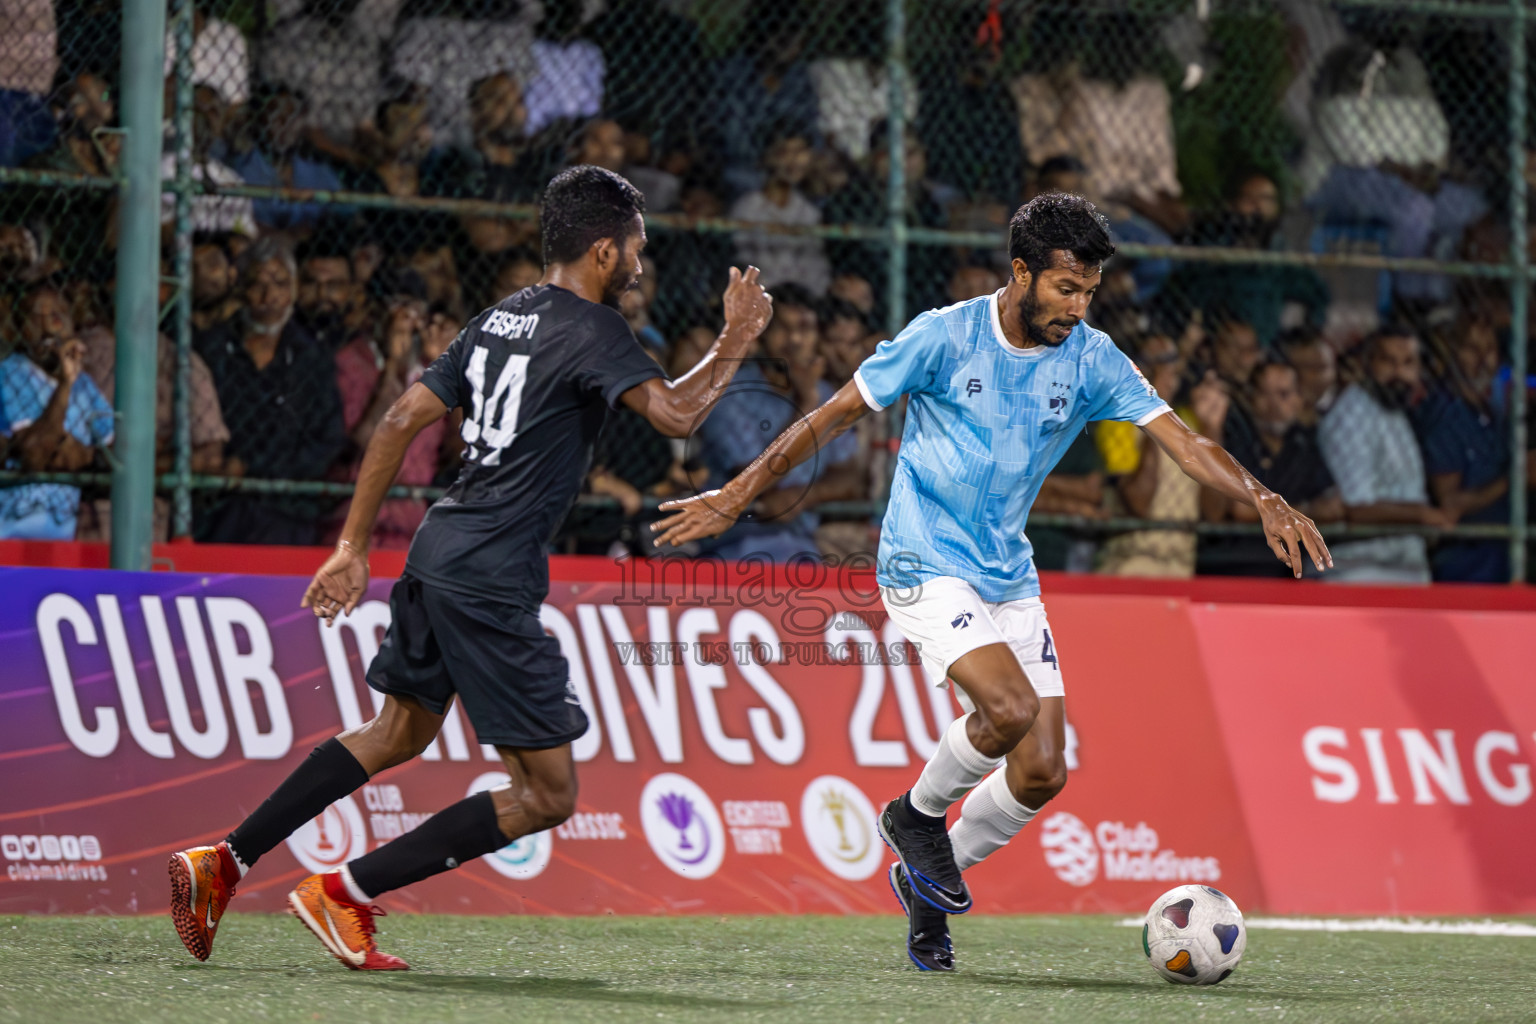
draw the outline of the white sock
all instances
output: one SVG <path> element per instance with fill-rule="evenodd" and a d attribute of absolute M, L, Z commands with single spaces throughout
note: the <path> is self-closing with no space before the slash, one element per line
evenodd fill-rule
<path fill-rule="evenodd" d="M 373 902 L 373 896 L 363 892 L 353 878 L 348 865 L 344 864 L 338 872 L 344 887 L 354 902 L 365 905 Z"/>
<path fill-rule="evenodd" d="M 976 787 L 1003 759 L 985 756 L 973 746 L 967 734 L 967 723 L 970 716 L 966 714 L 952 722 L 941 738 L 936 752 L 926 765 L 910 793 L 911 804 L 919 812 L 935 817 L 943 817 L 951 806 Z"/>
<path fill-rule="evenodd" d="M 1022 805 L 1013 795 L 1007 783 L 1005 769 L 999 769 L 973 790 L 962 806 L 961 815 L 949 832 L 957 864 L 962 871 L 978 863 L 1008 843 L 1039 811 Z"/>

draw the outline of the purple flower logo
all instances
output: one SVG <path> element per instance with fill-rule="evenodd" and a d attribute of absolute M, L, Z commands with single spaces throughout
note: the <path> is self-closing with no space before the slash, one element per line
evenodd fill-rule
<path fill-rule="evenodd" d="M 660 862 L 668 869 L 690 879 L 707 878 L 720 868 L 726 850 L 725 826 L 710 795 L 693 780 L 683 775 L 664 772 L 651 777 L 642 789 L 638 806 L 640 819 L 647 843 Z"/>
<path fill-rule="evenodd" d="M 685 864 L 697 864 L 709 855 L 710 845 L 709 828 L 699 829 L 703 840 L 701 852 L 691 857 L 682 855 L 682 851 L 694 851 L 694 844 L 689 841 L 688 832 L 699 820 L 693 803 L 687 796 L 669 791 L 658 798 L 657 805 L 665 820 L 678 831 L 678 837 L 676 859 Z"/>

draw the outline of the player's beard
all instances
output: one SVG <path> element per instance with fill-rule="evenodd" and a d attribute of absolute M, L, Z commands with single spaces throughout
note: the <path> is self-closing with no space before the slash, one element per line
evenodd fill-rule
<path fill-rule="evenodd" d="M 1063 343 L 1079 321 L 1075 319 L 1065 318 L 1050 320 L 1041 320 L 1037 318 L 1039 304 L 1037 294 L 1038 279 L 1032 279 L 1031 284 L 1021 300 L 1019 308 L 1020 322 L 1027 336 L 1033 343 L 1048 347 L 1056 347 Z M 1047 330 L 1054 325 L 1067 328 L 1068 333 L 1058 340 L 1051 337 Z"/>
<path fill-rule="evenodd" d="M 604 287 L 602 303 L 618 309 L 620 299 L 624 294 L 637 285 L 638 279 L 634 272 L 632 263 L 627 265 L 622 259 L 611 273 Z"/>

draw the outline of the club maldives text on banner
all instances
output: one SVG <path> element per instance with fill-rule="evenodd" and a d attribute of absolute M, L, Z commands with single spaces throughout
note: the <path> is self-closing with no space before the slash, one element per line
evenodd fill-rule
<path fill-rule="evenodd" d="M 914 653 L 897 635 L 871 589 L 824 577 L 795 587 L 781 574 L 758 582 L 563 578 L 558 571 L 540 617 L 571 663 L 572 686 L 593 724 L 575 746 L 582 782 L 577 814 L 566 824 L 388 898 L 391 908 L 452 913 L 892 912 L 874 816 L 882 803 L 908 787 L 957 709 L 948 693 L 927 686 Z M 299 607 L 303 578 L 0 568 L 0 912 L 154 912 L 164 907 L 164 860 L 171 851 L 223 836 L 318 742 L 369 717 L 378 699 L 361 677 L 388 623 L 388 581 L 377 581 L 351 620 L 328 630 Z M 1402 770 L 1401 802 L 1411 804 L 1419 770 L 1432 786 L 1446 774 L 1433 706 L 1391 701 L 1404 684 L 1399 664 L 1330 648 L 1310 663 L 1303 643 L 1289 659 L 1313 673 L 1301 690 L 1274 685 L 1238 655 L 1308 608 L 1195 606 L 1181 597 L 1060 594 L 1048 603 L 1069 692 L 1069 786 L 1015 842 L 969 874 L 982 912 L 1138 911 L 1173 883 L 1209 882 L 1251 907 L 1371 913 L 1416 907 L 1356 850 L 1420 844 L 1424 823 L 1384 816 L 1371 835 L 1340 832 L 1329 816 L 1350 808 L 1316 793 L 1343 793 L 1337 756 L 1352 762 L 1361 793 L 1375 799 L 1362 729 L 1420 729 L 1435 756 Z M 500 764 L 456 708 L 422 760 L 384 773 L 307 825 L 265 859 L 242 888 L 236 906 L 275 911 L 297 877 L 338 865 L 400 834 L 466 793 L 502 782 Z M 1463 824 L 1435 842 L 1463 852 L 1432 872 L 1463 871 L 1434 910 L 1531 912 L 1536 901 L 1491 855 L 1471 852 L 1481 833 L 1529 811 L 1532 705 L 1516 706 L 1512 679 L 1479 662 L 1489 705 L 1503 708 L 1493 740 L 1456 732 L 1472 788 L 1484 761 L 1501 797 L 1424 810 Z M 1511 646 L 1536 623 L 1533 614 L 1475 617 L 1478 643 Z M 1384 613 L 1336 608 L 1325 612 L 1340 636 Z M 1414 612 L 1433 625 L 1458 621 L 1457 613 Z M 1206 634 L 1251 629 L 1240 642 Z M 1348 706 L 1324 696 L 1350 687 Z"/>

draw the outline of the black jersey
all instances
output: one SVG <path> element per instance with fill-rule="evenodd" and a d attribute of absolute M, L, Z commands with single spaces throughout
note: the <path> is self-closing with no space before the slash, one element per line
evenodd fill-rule
<path fill-rule="evenodd" d="M 621 314 L 551 284 L 522 290 L 476 317 L 420 378 L 449 408 L 464 408 L 465 467 L 443 498 L 432 506 L 413 540 L 406 571 L 433 586 L 504 601 L 536 612 L 548 589 L 548 546 L 581 490 L 604 419 L 626 390 L 665 372 L 640 346 Z"/>

